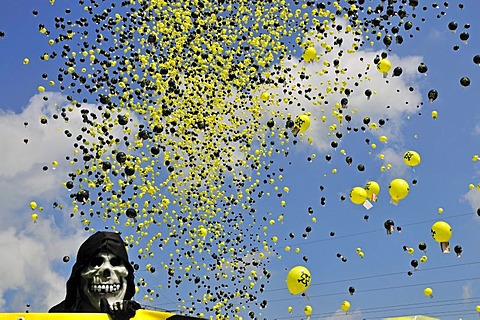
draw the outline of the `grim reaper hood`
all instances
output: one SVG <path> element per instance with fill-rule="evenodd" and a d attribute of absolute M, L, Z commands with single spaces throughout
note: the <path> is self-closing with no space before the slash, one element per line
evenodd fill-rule
<path fill-rule="evenodd" d="M 134 270 L 128 259 L 128 257 L 124 242 L 118 233 L 110 232 L 102 232 L 100 231 L 89 237 L 80 247 L 78 251 L 76 261 L 72 268 L 72 272 L 66 284 L 66 295 L 65 300 L 50 309 L 49 312 L 83 312 L 76 309 L 83 298 L 80 295 L 81 290 L 80 285 L 81 272 L 89 265 L 91 260 L 102 250 L 107 251 L 119 257 L 124 263 L 128 271 L 127 282 L 127 287 L 124 299 L 130 301 L 135 293 Z"/>

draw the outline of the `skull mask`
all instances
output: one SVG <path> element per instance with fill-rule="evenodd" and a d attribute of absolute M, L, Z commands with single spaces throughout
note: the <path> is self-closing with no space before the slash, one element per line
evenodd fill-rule
<path fill-rule="evenodd" d="M 100 298 L 106 298 L 109 304 L 112 305 L 116 302 L 124 300 L 127 289 L 127 282 L 128 270 L 121 258 L 107 251 L 100 251 L 96 256 L 92 258 L 89 265 L 81 272 L 80 289 L 90 302 L 93 307 L 99 311 L 100 311 Z"/>

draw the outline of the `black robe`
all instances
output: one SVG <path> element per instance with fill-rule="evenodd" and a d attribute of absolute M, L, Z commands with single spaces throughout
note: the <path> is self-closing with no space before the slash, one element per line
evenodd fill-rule
<path fill-rule="evenodd" d="M 122 260 L 128 271 L 126 292 L 124 300 L 131 300 L 135 293 L 134 270 L 128 259 L 128 257 L 124 242 L 118 233 L 110 232 L 103 232 L 99 231 L 91 236 L 80 246 L 75 263 L 72 268 L 72 272 L 66 284 L 66 296 L 64 300 L 50 309 L 49 312 L 99 312 L 92 307 L 87 298 L 81 295 L 80 281 L 81 273 L 90 263 L 93 258 L 102 250 L 107 251 L 117 256 Z"/>

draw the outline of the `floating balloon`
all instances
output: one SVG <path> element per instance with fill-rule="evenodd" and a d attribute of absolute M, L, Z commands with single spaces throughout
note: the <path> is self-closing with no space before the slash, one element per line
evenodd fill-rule
<path fill-rule="evenodd" d="M 437 90 L 433 89 L 432 89 L 428 92 L 428 96 L 429 102 L 433 102 L 438 98 L 438 94 Z"/>
<path fill-rule="evenodd" d="M 422 64 L 421 62 L 417 69 L 418 71 L 418 72 L 423 74 L 427 72 L 428 71 L 428 67 L 422 62 Z"/>
<path fill-rule="evenodd" d="M 468 41 L 469 37 L 469 33 L 465 31 L 466 32 L 462 32 L 459 36 L 460 39 L 466 44 Z"/>
<path fill-rule="evenodd" d="M 352 286 L 350 286 L 348 290 L 350 295 L 353 295 L 355 292 L 355 288 Z"/>
<path fill-rule="evenodd" d="M 420 155 L 417 152 L 413 151 L 407 151 L 406 153 L 405 151 L 403 158 L 405 163 L 410 166 L 417 166 L 421 161 Z"/>
<path fill-rule="evenodd" d="M 463 251 L 463 250 L 462 246 L 458 245 L 457 244 L 454 248 L 454 252 L 455 252 L 457 257 L 461 257 L 461 255 Z"/>
<path fill-rule="evenodd" d="M 413 268 L 416 269 L 417 269 L 417 268 L 419 264 L 417 260 L 413 259 L 410 263 Z"/>
<path fill-rule="evenodd" d="M 428 287 L 424 289 L 424 295 L 428 297 L 433 298 L 432 294 L 433 292 L 434 291 L 430 288 Z"/>
<path fill-rule="evenodd" d="M 469 78 L 467 77 L 463 77 L 460 79 L 460 83 L 463 87 L 467 87 L 469 86 L 471 82 Z"/>
<path fill-rule="evenodd" d="M 314 60 L 316 56 L 316 52 L 317 54 L 315 47 L 309 47 L 304 51 L 303 58 L 306 62 L 310 62 Z"/>
<path fill-rule="evenodd" d="M 478 65 L 480 65 L 480 54 L 476 55 L 473 57 L 473 62 Z"/>
<path fill-rule="evenodd" d="M 375 181 L 368 181 L 365 186 L 364 188 L 367 194 L 368 199 L 371 201 L 376 202 L 380 191 L 380 187 L 378 183 Z"/>
<path fill-rule="evenodd" d="M 438 112 L 435 110 L 434 109 L 431 113 L 432 120 L 433 119 L 437 119 L 438 117 Z"/>
<path fill-rule="evenodd" d="M 341 308 L 344 312 L 348 312 L 349 311 L 351 306 L 349 302 L 350 301 L 343 301 L 340 306 Z"/>
<path fill-rule="evenodd" d="M 458 27 L 458 23 L 454 21 L 452 21 L 448 23 L 448 29 L 453 32 L 455 32 Z"/>
<path fill-rule="evenodd" d="M 30 203 L 30 207 L 33 211 L 34 210 L 37 208 L 37 203 L 33 201 L 31 202 Z"/>
<path fill-rule="evenodd" d="M 397 77 L 401 75 L 403 73 L 403 69 L 400 67 L 395 67 L 393 71 L 393 76 L 397 76 Z"/>
<path fill-rule="evenodd" d="M 426 252 L 427 246 L 424 242 L 421 242 L 418 244 L 418 248 L 424 252 Z"/>
<path fill-rule="evenodd" d="M 381 59 L 377 64 L 377 70 L 382 73 L 384 77 L 386 77 L 391 68 L 391 62 L 387 59 Z"/>
<path fill-rule="evenodd" d="M 292 130 L 292 134 L 295 136 L 297 136 L 299 132 L 303 132 L 307 130 L 309 128 L 310 124 L 310 118 L 308 115 L 304 114 L 303 114 L 296 117 L 294 122 L 294 126 Z"/>
<path fill-rule="evenodd" d="M 384 228 L 386 229 L 387 235 L 388 235 L 392 234 L 395 229 L 394 230 L 395 225 L 393 220 L 389 219 L 384 222 Z"/>
<path fill-rule="evenodd" d="M 270 94 L 267 92 L 262 92 L 260 96 L 261 100 L 264 102 L 268 101 L 270 97 Z"/>
<path fill-rule="evenodd" d="M 370 99 L 372 95 L 372 91 L 370 89 L 366 89 L 364 93 L 367 98 L 367 100 L 371 100 Z"/>
<path fill-rule="evenodd" d="M 367 198 L 368 195 L 366 190 L 364 188 L 360 187 L 355 187 L 351 190 L 350 195 L 350 200 L 355 204 L 363 204 L 368 210 L 371 206 L 371 203 L 370 205 L 366 204 Z"/>
<path fill-rule="evenodd" d="M 305 291 L 309 286 L 311 282 L 311 277 L 310 273 L 308 269 L 302 266 L 296 266 L 288 272 L 286 280 L 288 289 L 290 293 L 296 295 L 301 293 Z"/>
<path fill-rule="evenodd" d="M 431 230 L 431 234 L 434 240 L 440 243 L 441 249 L 443 253 L 448 253 L 450 252 L 449 241 L 452 235 L 452 230 L 449 224 L 443 221 L 437 221 L 432 225 Z"/>
<path fill-rule="evenodd" d="M 31 216 L 32 221 L 35 223 L 36 223 L 38 219 L 38 215 L 37 213 L 33 213 Z"/>
<path fill-rule="evenodd" d="M 398 178 L 391 181 L 389 187 L 389 193 L 391 197 L 391 202 L 394 204 L 398 204 L 398 201 L 403 199 L 408 195 L 409 191 L 409 186 L 407 182 L 403 179 Z"/>
<path fill-rule="evenodd" d="M 304 313 L 307 317 L 307 320 L 309 320 L 311 317 L 311 315 L 313 311 L 312 307 L 310 305 L 306 305 L 304 308 Z"/>

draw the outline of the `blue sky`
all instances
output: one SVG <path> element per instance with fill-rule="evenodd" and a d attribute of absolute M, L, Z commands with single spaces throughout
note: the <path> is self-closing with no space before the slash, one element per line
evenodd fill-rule
<path fill-rule="evenodd" d="M 273 179 L 274 183 L 261 184 L 256 189 L 272 195 L 256 200 L 256 222 L 252 230 L 273 247 L 265 252 L 270 262 L 267 267 L 272 276 L 256 304 L 246 305 L 265 319 L 304 319 L 303 306 L 310 305 L 313 309 L 312 319 L 380 319 L 390 316 L 422 314 L 444 319 L 472 319 L 476 315 L 475 306 L 480 305 L 480 280 L 477 267 L 480 263 L 479 236 L 480 219 L 475 212 L 480 206 L 480 167 L 471 157 L 480 153 L 480 115 L 478 111 L 480 68 L 471 59 L 480 52 L 478 13 L 480 3 L 465 0 L 463 10 L 452 2 L 442 18 L 435 17 L 443 9 L 415 9 L 426 21 L 414 20 L 419 29 L 410 39 L 405 32 L 403 45 L 392 45 L 387 57 L 394 66 L 401 65 L 405 73 L 400 77 L 384 77 L 374 69 L 373 58 L 385 50 L 383 45 L 366 46 L 354 54 L 342 58 L 342 66 L 347 68 L 346 77 L 363 72 L 365 65 L 360 58 L 373 64 L 368 73 L 371 81 L 363 81 L 349 98 L 349 109 L 354 121 L 341 127 L 342 139 L 334 139 L 327 125 L 335 122 L 331 115 L 331 105 L 340 100 L 340 95 L 329 95 L 329 105 L 314 106 L 294 92 L 289 97 L 312 113 L 312 126 L 299 136 L 297 145 L 291 139 L 281 148 L 288 148 L 289 157 L 274 153 L 272 169 L 260 172 L 259 181 Z M 50 88 L 42 78 L 43 72 L 52 75 L 62 66 L 59 60 L 41 61 L 39 57 L 50 50 L 46 37 L 38 32 L 39 23 L 50 23 L 55 16 L 63 16 L 66 7 L 80 9 L 74 0 L 51 6 L 49 1 L 5 1 L 0 17 L 0 30 L 6 34 L 0 41 L 0 146 L 4 154 L 0 171 L 0 208 L 4 218 L 0 222 L 0 310 L 7 312 L 27 310 L 43 312 L 63 298 L 65 285 L 73 261 L 64 264 L 61 259 L 67 254 L 73 258 L 78 247 L 88 235 L 79 217 L 69 219 L 72 208 L 69 192 L 61 186 L 70 170 L 64 158 L 72 153 L 72 142 L 63 135 L 64 130 L 79 132 L 82 125 L 80 114 L 73 112 L 69 124 L 52 120 L 55 109 L 70 105 L 57 86 Z M 141 288 L 135 299 L 146 305 L 175 310 L 183 308 L 177 301 L 179 295 L 189 307 L 189 285 L 169 289 L 163 273 L 151 274 L 142 268 L 135 277 L 143 277 L 161 296 L 153 301 L 142 299 L 146 292 Z M 284 284 L 288 269 L 301 264 L 310 270 L 312 282 L 304 297 L 291 295 Z M 370 211 L 349 201 L 349 190 L 372 180 L 377 181 L 381 188 L 378 200 Z M 454 253 L 444 254 L 430 235 L 430 227 L 438 220 L 447 221 L 452 228 L 451 246 L 461 245 L 464 251 L 459 259 Z M 337 54 L 336 49 L 313 64 L 302 62 L 298 53 L 287 64 L 303 66 L 312 77 L 301 85 L 323 88 L 332 74 L 320 76 L 314 73 L 324 67 L 322 60 L 329 60 Z M 391 204 L 388 189 L 389 182 L 396 178 L 405 179 L 410 185 L 410 193 L 397 205 Z M 382 128 L 355 132 L 364 117 L 389 120 Z M 415 150 L 421 155 L 421 164 L 413 168 L 403 163 L 402 156 L 407 150 Z M 30 200 L 45 208 L 36 224 L 31 221 Z M 383 223 L 390 218 L 402 229 L 387 236 Z M 155 263 L 168 262 L 171 248 L 156 251 Z M 294 116 L 301 111 L 291 107 L 265 104 L 266 112 L 287 108 Z M 410 264 L 412 259 L 419 260 L 423 254 L 429 258 L 414 271 Z M 440 95 L 433 103 L 428 102 L 427 91 L 435 88 Z M 352 304 L 348 315 L 341 311 L 340 305 L 346 299 Z M 421 61 L 428 66 L 427 75 L 419 74 L 416 69 Z M 470 77 L 471 85 L 464 89 L 458 81 L 463 77 Z M 446 27 L 451 20 L 458 23 L 458 29 L 454 34 Z M 467 44 L 461 41 L 458 34 L 467 30 L 470 36 Z M 367 88 L 377 91 L 369 101 L 362 92 Z M 101 230 L 105 223 L 100 219 L 92 221 L 92 227 Z M 427 286 L 433 289 L 433 298 L 425 297 L 423 291 Z M 66 206 L 64 211 L 51 206 L 55 200 Z M 417 248 L 419 241 L 427 244 L 426 254 Z M 40 125 L 42 115 L 48 117 L 49 125 Z M 415 248 L 413 255 L 403 251 L 404 246 Z M 37 88 L 45 84 L 47 92 L 39 95 Z M 283 97 L 281 90 L 269 89 L 272 94 Z M 345 161 L 346 155 L 354 158 L 351 167 Z M 383 134 L 389 138 L 386 144 L 378 140 Z M 340 142 L 336 149 L 329 146 L 333 140 Z M 356 249 L 361 248 L 365 258 L 357 256 Z M 268 301 L 266 308 L 259 308 L 261 300 Z M 433 120 L 430 113 L 438 110 L 438 118 Z M 53 171 L 52 161 L 57 161 L 61 164 Z M 346 257 L 346 263 L 337 257 L 337 252 Z M 351 296 L 347 289 L 355 286 L 355 293 Z M 270 240 L 274 235 L 279 239 L 275 245 Z M 366 166 L 364 171 L 356 170 L 359 164 Z M 325 123 L 321 121 L 321 114 L 329 117 Z M 306 237 L 302 236 L 308 226 L 311 230 Z M 327 154 L 333 158 L 329 162 L 324 159 Z M 344 46 L 352 40 L 346 36 Z"/>

